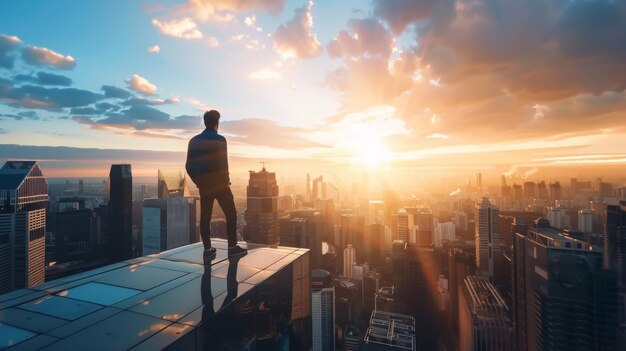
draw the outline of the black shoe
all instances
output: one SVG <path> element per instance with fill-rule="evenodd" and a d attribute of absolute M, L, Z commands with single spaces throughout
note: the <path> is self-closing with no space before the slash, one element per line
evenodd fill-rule
<path fill-rule="evenodd" d="M 228 255 L 229 257 L 242 256 L 247 254 L 247 249 L 242 248 L 238 245 L 235 246 L 231 248 L 228 248 Z"/>
<path fill-rule="evenodd" d="M 206 250 L 204 250 L 203 255 L 203 259 L 206 261 L 211 261 L 215 259 L 216 257 L 216 249 L 212 247 L 210 249 Z"/>

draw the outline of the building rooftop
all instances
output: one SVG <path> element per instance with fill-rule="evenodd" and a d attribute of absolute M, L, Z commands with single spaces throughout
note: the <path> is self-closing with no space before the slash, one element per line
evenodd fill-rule
<path fill-rule="evenodd" d="M 374 346 L 381 346 L 385 349 L 412 350 L 416 350 L 415 331 L 415 319 L 411 316 L 374 310 L 371 315 L 370 324 L 365 336 L 365 342 Z M 376 347 L 370 347 L 367 349 L 376 349 Z"/>
<path fill-rule="evenodd" d="M 471 310 L 472 314 L 489 317 L 507 313 L 508 309 L 506 303 L 492 283 L 489 282 L 485 277 L 475 276 L 469 276 L 465 278 L 465 283 L 463 287 L 463 292 Z"/>
<path fill-rule="evenodd" d="M 549 248 L 566 249 L 581 250 L 593 252 L 602 252 L 601 248 L 593 246 L 587 242 L 579 240 L 567 235 L 560 229 L 552 227 L 546 224 L 547 220 L 543 219 L 537 220 L 537 226 L 528 228 L 528 237 L 533 241 L 545 247 Z"/>
<path fill-rule="evenodd" d="M 36 161 L 7 161 L 0 170 L 0 190 L 16 190 L 33 170 L 36 176 L 41 176 L 41 172 L 38 167 Z"/>
<path fill-rule="evenodd" d="M 41 284 L 30 288 L 18 290 L 0 296 L 0 350 L 121 350 L 200 349 L 210 343 L 201 332 L 208 325 L 218 328 L 229 323 L 236 325 L 265 316 L 268 320 L 289 321 L 308 315 L 307 303 L 301 301 L 308 295 L 308 250 L 288 247 L 247 244 L 248 254 L 238 259 L 227 259 L 226 241 L 215 239 L 212 244 L 217 250 L 216 260 L 204 263 L 202 243 L 192 244 L 157 254 L 125 261 Z M 238 343 L 251 336 L 247 334 L 236 336 Z M 259 335 L 261 327 L 256 326 L 253 335 Z M 228 336 L 219 335 L 220 342 L 224 342 Z M 248 329 L 243 326 L 239 328 L 242 333 Z M 232 349 L 242 348 L 238 345 Z"/>

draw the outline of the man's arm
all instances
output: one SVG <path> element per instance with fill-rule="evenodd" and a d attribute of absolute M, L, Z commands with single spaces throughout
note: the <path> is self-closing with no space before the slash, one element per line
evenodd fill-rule
<path fill-rule="evenodd" d="M 225 138 L 224 137 L 223 146 L 223 150 L 221 150 L 220 165 L 220 170 L 223 172 L 228 183 L 230 186 L 229 169 L 228 161 L 227 142 Z"/>

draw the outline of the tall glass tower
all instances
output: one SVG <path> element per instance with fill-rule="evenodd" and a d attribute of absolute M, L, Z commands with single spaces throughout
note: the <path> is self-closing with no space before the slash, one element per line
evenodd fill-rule
<path fill-rule="evenodd" d="M 0 170 L 0 294 L 8 292 L 18 288 L 29 287 L 45 282 L 45 232 L 46 210 L 48 199 L 48 183 L 36 161 L 7 161 Z"/>

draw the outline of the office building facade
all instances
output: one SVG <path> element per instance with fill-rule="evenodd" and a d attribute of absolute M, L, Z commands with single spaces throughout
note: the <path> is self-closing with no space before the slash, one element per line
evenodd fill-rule
<path fill-rule="evenodd" d="M 492 205 L 488 198 L 482 198 L 481 203 L 477 204 L 475 208 L 475 242 L 476 268 L 488 277 L 493 281 L 494 273 L 494 261 L 495 257 L 499 256 L 501 251 L 501 246 L 499 230 L 499 212 L 498 208 Z"/>
<path fill-rule="evenodd" d="M 276 181 L 276 173 L 266 171 L 264 166 L 260 172 L 249 171 L 249 183 L 247 187 L 247 208 L 245 212 L 245 218 L 246 224 L 243 230 L 244 241 L 255 243 L 273 245 L 279 243 L 279 225 L 278 204 L 279 188 Z"/>
<path fill-rule="evenodd" d="M 110 236 L 108 242 L 110 249 L 109 259 L 113 262 L 133 258 L 132 204 L 132 172 L 130 164 L 115 164 L 111 166 L 108 181 L 109 209 L 110 213 Z"/>
<path fill-rule="evenodd" d="M 33 161 L 7 161 L 0 170 L 0 293 L 5 293 L 15 289 L 33 286 L 45 282 L 45 253 L 46 209 L 48 201 L 48 184 L 38 164 Z"/>
<path fill-rule="evenodd" d="M 332 284 L 332 277 L 329 272 L 319 269 L 314 269 L 311 273 L 311 304 L 312 309 L 311 313 L 312 319 L 312 351 L 335 351 L 335 290 Z"/>
<path fill-rule="evenodd" d="M 512 262 L 513 272 L 513 311 L 515 330 L 515 343 L 518 350 L 569 350 L 574 349 L 611 350 L 615 347 L 617 326 L 617 284 L 615 272 L 602 268 L 602 252 L 599 248 L 564 235 L 561 230 L 550 226 L 546 219 L 538 219 L 534 227 L 519 228 L 515 238 Z"/>

